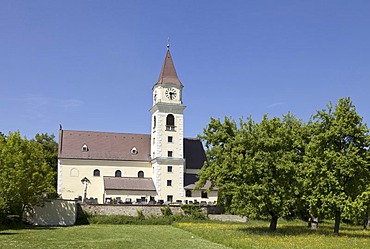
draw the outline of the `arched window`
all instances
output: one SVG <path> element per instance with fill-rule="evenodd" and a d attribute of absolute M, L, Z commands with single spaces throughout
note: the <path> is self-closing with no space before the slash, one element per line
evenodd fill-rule
<path fill-rule="evenodd" d="M 174 131 L 175 129 L 175 120 L 174 115 L 170 114 L 168 114 L 166 118 L 166 130 L 169 130 Z"/>
<path fill-rule="evenodd" d="M 144 178 L 144 172 L 143 171 L 139 171 L 138 174 L 138 178 Z"/>
<path fill-rule="evenodd" d="M 79 176 L 79 172 L 76 168 L 72 168 L 70 172 L 70 176 L 73 177 L 78 177 Z"/>
<path fill-rule="evenodd" d="M 186 194 L 185 192 L 186 196 L 187 197 L 192 197 L 192 194 L 191 190 L 186 190 Z"/>
<path fill-rule="evenodd" d="M 120 170 L 116 170 L 115 173 L 115 177 L 121 177 L 122 175 L 122 174 Z"/>
<path fill-rule="evenodd" d="M 100 176 L 100 170 L 96 169 L 93 171 L 93 176 Z"/>

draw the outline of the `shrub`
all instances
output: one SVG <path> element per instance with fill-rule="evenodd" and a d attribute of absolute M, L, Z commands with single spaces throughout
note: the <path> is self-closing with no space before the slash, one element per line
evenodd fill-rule
<path fill-rule="evenodd" d="M 137 210 L 137 217 L 136 218 L 140 220 L 144 220 L 145 218 L 144 213 L 143 215 L 143 210 Z"/>
<path fill-rule="evenodd" d="M 193 219 L 198 220 L 206 220 L 207 218 L 203 212 L 200 206 L 198 205 L 193 205 L 190 204 L 186 205 L 182 205 L 181 207 L 185 214 L 186 215 L 191 216 Z"/>
<path fill-rule="evenodd" d="M 167 207 L 161 208 L 162 215 L 165 216 L 172 216 L 173 214 L 170 208 L 171 207 L 165 206 Z"/>

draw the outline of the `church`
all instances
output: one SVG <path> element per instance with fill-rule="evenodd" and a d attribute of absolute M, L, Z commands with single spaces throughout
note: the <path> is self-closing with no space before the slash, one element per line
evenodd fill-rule
<path fill-rule="evenodd" d="M 210 189 L 211 185 L 208 181 L 202 188 L 194 190 L 198 173 L 206 161 L 205 151 L 200 140 L 196 138 L 184 138 L 184 108 L 182 92 L 183 86 L 177 75 L 170 51 L 168 45 L 164 61 L 158 80 L 152 88 L 151 127 L 151 134 L 138 134 L 86 131 L 64 130 L 60 127 L 59 136 L 58 161 L 58 177 L 57 190 L 59 195 L 64 199 L 79 199 L 89 203 L 105 204 L 114 203 L 146 203 L 191 203 L 212 204 L 217 201 L 217 188 Z"/>

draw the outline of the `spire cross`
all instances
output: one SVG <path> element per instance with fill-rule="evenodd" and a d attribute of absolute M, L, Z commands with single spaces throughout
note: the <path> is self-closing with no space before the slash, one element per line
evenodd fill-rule
<path fill-rule="evenodd" d="M 169 50 L 170 46 L 170 38 L 168 36 L 167 45 L 167 50 Z"/>

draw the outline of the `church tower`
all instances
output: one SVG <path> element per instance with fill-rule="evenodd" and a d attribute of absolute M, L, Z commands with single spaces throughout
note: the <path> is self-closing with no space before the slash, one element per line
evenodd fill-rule
<path fill-rule="evenodd" d="M 183 123 L 184 125 L 183 114 L 185 107 L 182 102 L 182 92 L 183 86 L 177 75 L 168 45 L 166 54 L 162 68 L 157 82 L 153 87 L 153 105 L 150 111 L 152 115 L 151 140 L 151 161 L 153 173 L 153 181 L 158 194 L 158 200 L 162 200 L 165 202 L 173 202 L 184 199 L 184 166 L 185 164 L 183 146 L 184 137 Z"/>

